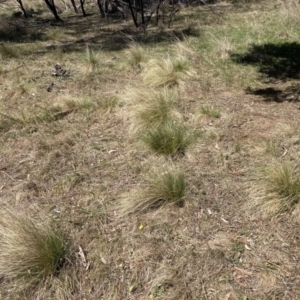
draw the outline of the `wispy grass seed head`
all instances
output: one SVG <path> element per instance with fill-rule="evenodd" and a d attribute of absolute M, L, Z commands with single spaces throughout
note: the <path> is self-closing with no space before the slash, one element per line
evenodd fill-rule
<path fill-rule="evenodd" d="M 91 49 L 88 46 L 86 47 L 85 60 L 87 64 L 87 72 L 89 73 L 93 72 L 98 68 L 100 59 L 99 60 L 99 55 L 95 51 Z"/>
<path fill-rule="evenodd" d="M 128 64 L 133 67 L 136 68 L 141 68 L 143 63 L 146 62 L 147 58 L 147 54 L 146 49 L 145 50 L 142 46 L 135 42 L 131 42 L 128 46 L 128 49 L 126 50 L 127 60 Z"/>
<path fill-rule="evenodd" d="M 145 84 L 150 87 L 160 87 L 164 86 L 171 87 L 177 86 L 178 87 L 184 87 L 186 79 L 195 75 L 194 71 L 189 60 L 182 56 L 178 56 L 174 57 L 169 57 L 165 59 L 151 59 L 145 67 L 145 71 L 143 75 L 143 79 Z"/>
<path fill-rule="evenodd" d="M 128 90 L 125 97 L 125 101 L 132 104 L 130 113 L 132 117 L 132 126 L 134 129 L 134 131 L 142 132 L 147 129 L 152 128 L 156 128 L 170 118 L 174 118 L 176 120 L 180 120 L 181 116 L 179 112 L 175 109 L 175 106 L 178 101 L 178 91 L 166 87 L 162 89 L 149 90 L 148 88 L 132 89 Z"/>

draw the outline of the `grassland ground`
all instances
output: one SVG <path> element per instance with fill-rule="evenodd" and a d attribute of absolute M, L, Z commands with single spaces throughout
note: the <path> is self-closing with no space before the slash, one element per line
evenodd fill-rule
<path fill-rule="evenodd" d="M 102 20 L 97 14 L 86 17 L 63 15 L 64 23 L 52 26 L 45 11 L 40 19 L 21 20 L 10 19 L 11 11 L 2 9 L 0 33 L 0 209 L 29 217 L 41 228 L 49 223 L 65 235 L 69 251 L 64 264 L 50 276 L 40 282 L 28 282 L 27 277 L 8 276 L 0 258 L 0 298 L 5 300 L 18 299 L 223 299 L 300 299 L 299 176 L 300 131 L 299 124 L 300 17 L 293 12 L 300 8 L 297 1 L 247 1 L 238 3 L 222 2 L 213 6 L 214 13 L 206 6 L 183 9 L 175 16 L 172 26 L 149 27 L 146 35 L 134 30 L 130 21 L 122 22 L 113 18 Z M 182 149 L 182 142 L 166 154 L 151 148 L 144 142 L 143 134 L 165 123 L 161 120 L 170 117 L 176 126 L 182 126 L 193 139 Z M 2 234 L 8 227 L 0 220 L 0 241 L 7 236 Z M 288 170 L 285 182 L 280 176 L 280 170 Z M 40 22 L 38 26 L 22 26 L 27 22 Z M 127 200 L 129 209 L 118 209 Z M 139 203 L 146 203 L 141 211 Z"/>

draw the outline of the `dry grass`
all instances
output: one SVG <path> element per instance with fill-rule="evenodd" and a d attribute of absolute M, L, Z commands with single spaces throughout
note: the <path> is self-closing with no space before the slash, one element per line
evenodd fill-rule
<path fill-rule="evenodd" d="M 173 24 L 162 31 L 150 25 L 145 36 L 131 29 L 132 21 L 122 22 L 116 18 L 101 19 L 97 13 L 85 17 L 61 10 L 65 23 L 48 26 L 48 19 L 52 18 L 43 1 L 29 3 L 39 15 L 28 20 L 33 27 L 20 28 L 6 24 L 11 12 L 7 8 L 0 23 L 1 52 L 0 100 L 0 224 L 8 223 L 0 230 L 6 234 L 14 232 L 14 238 L 37 231 L 44 242 L 48 239 L 47 230 L 54 231 L 45 220 L 51 220 L 73 243 L 67 258 L 71 258 L 57 273 L 54 269 L 33 285 L 33 278 L 10 275 L 9 269 L 0 272 L 0 299 L 66 300 L 167 299 L 191 300 L 196 299 L 298 299 L 300 294 L 299 265 L 297 258 L 300 252 L 299 235 L 298 171 L 300 144 L 298 97 L 298 43 L 300 34 L 297 22 L 284 16 L 284 6 L 278 1 L 239 1 L 236 5 L 223 1 L 213 6 L 214 14 L 207 5 L 183 9 L 175 16 Z M 23 256 L 11 256 L 4 244 L 0 244 L 1 268 L 12 266 L 9 261 L 25 270 Z M 9 226 L 5 212 L 7 206 L 18 213 Z M 39 253 L 27 243 L 19 244 L 24 251 L 23 255 Z M 57 63 L 68 72 L 64 75 L 52 74 Z M 94 13 L 94 2 L 86 1 L 87 11 Z M 9 19 L 10 23 L 28 24 L 26 20 Z M 266 165 L 270 171 L 263 174 L 257 171 Z M 128 40 L 140 42 L 128 46 Z M 270 70 L 280 71 L 269 77 Z M 144 136 L 148 142 L 148 146 L 141 142 Z M 298 3 L 291 1 L 285 6 Z"/>

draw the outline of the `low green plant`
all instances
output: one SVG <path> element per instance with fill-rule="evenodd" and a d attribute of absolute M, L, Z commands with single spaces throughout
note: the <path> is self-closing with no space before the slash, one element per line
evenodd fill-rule
<path fill-rule="evenodd" d="M 143 188 L 137 189 L 130 192 L 124 196 L 121 200 L 118 205 L 118 210 L 123 214 L 138 212 L 145 212 L 149 210 L 154 209 L 166 205 L 183 205 L 184 201 L 185 187 L 185 183 L 184 174 L 175 170 L 171 170 L 163 173 L 160 173 L 156 171 L 151 174 Z"/>
<path fill-rule="evenodd" d="M 68 246 L 62 233 L 49 225 L 39 226 L 31 219 L 15 213 L 9 210 L 2 210 L 0 214 L 0 276 L 9 279 L 24 280 L 30 282 L 39 282 L 45 280 L 47 277 L 55 275 L 63 265 L 68 254 Z"/>
<path fill-rule="evenodd" d="M 210 117 L 216 118 L 220 118 L 220 116 L 221 114 L 219 109 L 213 107 L 205 106 L 201 106 L 200 111 L 201 113 Z"/>
<path fill-rule="evenodd" d="M 153 150 L 157 153 L 166 155 L 183 154 L 188 146 L 192 143 L 194 139 L 194 135 L 190 133 L 186 127 L 171 120 L 167 120 L 167 121 L 161 124 L 157 127 L 154 127 L 147 129 L 146 133 L 142 136 L 142 140 Z"/>

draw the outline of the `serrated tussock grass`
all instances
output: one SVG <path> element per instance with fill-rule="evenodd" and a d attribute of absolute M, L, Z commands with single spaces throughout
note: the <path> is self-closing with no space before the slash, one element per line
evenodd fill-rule
<path fill-rule="evenodd" d="M 215 118 L 220 118 L 221 114 L 219 109 L 211 106 L 207 106 L 203 105 L 204 106 L 201 106 L 200 110 L 201 114 L 207 115 L 207 116 Z"/>
<path fill-rule="evenodd" d="M 195 139 L 195 135 L 190 132 L 185 126 L 177 123 L 172 120 L 166 120 L 165 122 L 156 127 L 149 128 L 142 137 L 142 139 L 147 146 L 154 151 L 159 154 L 167 155 L 184 154 L 187 148 Z"/>
<path fill-rule="evenodd" d="M 190 78 L 196 74 L 192 67 L 191 63 L 186 57 L 182 56 L 170 56 L 164 59 L 152 59 L 146 64 L 145 69 L 143 76 L 143 81 L 145 85 L 152 88 L 165 86 L 170 87 L 184 87 L 186 83 L 186 79 Z"/>
<path fill-rule="evenodd" d="M 191 42 L 187 39 L 183 41 L 179 41 L 174 45 L 174 49 L 175 55 L 180 56 L 187 58 L 192 62 L 199 64 L 201 59 L 201 55 L 194 50 L 192 46 L 192 42 Z"/>
<path fill-rule="evenodd" d="M 149 176 L 144 186 L 137 189 L 135 189 L 124 195 L 118 203 L 117 210 L 122 217 L 125 214 L 141 212 L 146 212 L 153 209 L 156 209 L 162 206 L 171 205 L 177 205 L 181 206 L 184 202 L 185 188 L 186 188 L 184 174 L 181 172 L 174 170 L 169 170 L 169 171 L 161 173 L 157 171 L 153 172 Z"/>
<path fill-rule="evenodd" d="M 96 106 L 96 104 L 90 99 L 86 98 L 78 99 L 74 98 L 70 98 L 65 100 L 65 104 L 67 108 L 67 109 L 74 110 L 85 110 L 83 111 L 89 110 Z"/>
<path fill-rule="evenodd" d="M 282 152 L 282 149 L 277 145 L 275 140 L 273 139 L 271 139 L 267 141 L 265 147 L 265 153 L 268 154 L 269 154 L 275 157 L 279 157 Z"/>
<path fill-rule="evenodd" d="M 88 47 L 87 45 L 85 54 L 84 59 L 86 63 L 87 68 L 86 71 L 87 73 L 91 73 L 97 70 L 100 61 L 98 53 L 91 49 L 90 49 L 89 45 Z"/>
<path fill-rule="evenodd" d="M 297 168 L 292 168 L 285 164 L 279 165 L 269 166 L 263 169 L 257 177 L 258 183 L 257 181 L 257 185 L 254 185 L 254 189 L 259 192 L 259 196 L 254 197 L 254 201 L 251 201 L 251 205 L 257 209 L 258 213 L 267 216 L 275 216 L 278 214 L 286 212 L 291 212 L 300 201 L 300 177 L 299 172 L 296 172 Z M 259 186 L 259 182 L 263 183 L 262 187 Z"/>
<path fill-rule="evenodd" d="M 60 231 L 49 225 L 37 225 L 33 220 L 29 218 L 8 210 L 2 210 L 0 213 L 0 275 L 7 279 L 21 280 L 30 283 L 37 283 L 44 280 L 48 277 L 55 275 L 63 265 L 68 254 L 68 246 L 65 237 Z"/>
<path fill-rule="evenodd" d="M 172 118 L 176 120 L 180 120 L 181 116 L 175 107 L 179 99 L 178 92 L 174 89 L 172 89 L 165 87 L 161 89 L 157 88 L 158 89 L 151 90 L 148 88 L 142 88 L 137 89 L 129 89 L 126 94 L 123 98 L 127 103 L 131 103 L 130 113 L 132 122 L 132 126 L 133 132 L 142 132 L 150 128 L 156 128 L 166 121 L 167 119 Z"/>
<path fill-rule="evenodd" d="M 127 61 L 128 65 L 134 68 L 141 68 L 144 62 L 145 63 L 146 62 L 148 58 L 146 49 L 136 42 L 131 42 L 130 44 L 129 42 L 128 48 L 125 52 L 127 59 Z"/>
<path fill-rule="evenodd" d="M 51 28 L 47 30 L 46 35 L 46 39 L 50 40 L 59 41 L 63 41 L 64 37 L 64 31 L 61 30 L 61 28 Z"/>

